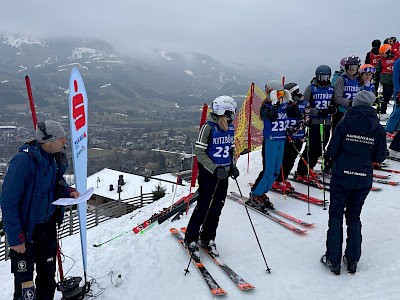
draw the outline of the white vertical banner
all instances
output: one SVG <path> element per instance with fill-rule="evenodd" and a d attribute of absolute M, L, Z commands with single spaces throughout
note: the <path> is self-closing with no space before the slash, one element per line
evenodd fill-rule
<path fill-rule="evenodd" d="M 83 79 L 78 69 L 74 68 L 71 71 L 69 83 L 69 114 L 71 137 L 72 155 L 76 189 L 82 194 L 87 191 L 87 172 L 88 140 L 87 131 L 88 101 Z M 87 204 L 85 202 L 78 204 L 78 207 L 82 253 L 83 265 L 86 282 L 87 260 Z"/>

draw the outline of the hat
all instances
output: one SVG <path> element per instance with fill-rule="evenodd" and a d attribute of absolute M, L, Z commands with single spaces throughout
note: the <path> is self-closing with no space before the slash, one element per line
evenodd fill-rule
<path fill-rule="evenodd" d="M 59 122 L 48 120 L 44 121 L 42 121 L 37 124 L 36 133 L 36 137 L 38 142 L 41 143 L 47 143 L 66 136 L 66 134 L 63 128 Z"/>
<path fill-rule="evenodd" d="M 379 48 L 381 45 L 381 41 L 377 39 L 376 38 L 373 42 L 372 40 L 372 47 L 377 48 Z"/>
<path fill-rule="evenodd" d="M 270 91 L 273 90 L 281 91 L 284 90 L 283 86 L 281 82 L 277 80 L 271 80 L 270 82 L 269 80 L 265 86 L 266 90 L 268 88 Z"/>
<path fill-rule="evenodd" d="M 354 96 L 352 107 L 364 105 L 365 106 L 373 106 L 371 105 L 375 102 L 376 98 L 375 94 L 372 92 L 363 90 L 359 92 Z"/>

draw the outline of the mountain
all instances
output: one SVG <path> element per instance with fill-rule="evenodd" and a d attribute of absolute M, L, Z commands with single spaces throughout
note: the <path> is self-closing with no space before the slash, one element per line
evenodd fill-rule
<path fill-rule="evenodd" d="M 83 75 L 92 111 L 120 109 L 142 109 L 171 107 L 176 103 L 180 106 L 198 105 L 207 102 L 221 94 L 236 95 L 245 95 L 251 82 L 271 77 L 269 71 L 263 68 L 251 69 L 244 66 L 228 65 L 215 60 L 210 55 L 195 53 L 185 54 L 157 49 L 145 57 L 135 54 L 129 56 L 120 54 L 108 43 L 99 39 L 65 38 L 42 39 L 31 37 L 2 35 L 0 39 L 0 89 L 1 105 L 26 103 L 25 75 L 30 75 L 35 102 L 40 107 L 53 107 L 61 109 L 67 102 L 69 73 L 73 67 L 77 67 Z"/>

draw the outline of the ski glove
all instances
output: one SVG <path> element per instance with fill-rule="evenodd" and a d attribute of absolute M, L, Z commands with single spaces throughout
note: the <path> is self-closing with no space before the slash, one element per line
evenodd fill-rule
<path fill-rule="evenodd" d="M 318 117 L 325 118 L 327 117 L 329 113 L 328 109 L 321 109 L 323 110 L 319 110 L 317 114 Z"/>
<path fill-rule="evenodd" d="M 232 166 L 231 167 L 231 168 L 229 172 L 229 175 L 234 179 L 236 179 L 240 175 L 239 171 L 236 167 Z"/>
<path fill-rule="evenodd" d="M 214 171 L 213 175 L 217 177 L 219 179 L 226 179 L 228 177 L 228 173 L 225 169 L 224 167 L 220 166 L 218 166 Z"/>

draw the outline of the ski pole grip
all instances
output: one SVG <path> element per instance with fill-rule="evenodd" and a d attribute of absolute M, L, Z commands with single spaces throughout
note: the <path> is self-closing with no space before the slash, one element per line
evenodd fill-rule
<path fill-rule="evenodd" d="M 320 126 L 320 135 L 322 139 L 323 136 L 324 126 L 325 125 L 321 123 Z"/>

